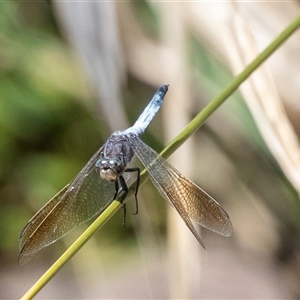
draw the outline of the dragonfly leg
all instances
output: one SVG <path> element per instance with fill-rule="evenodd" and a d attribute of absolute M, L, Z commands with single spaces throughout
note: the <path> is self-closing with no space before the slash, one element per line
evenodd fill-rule
<path fill-rule="evenodd" d="M 126 197 L 128 192 L 128 188 L 124 178 L 121 174 L 121 176 L 119 176 L 119 180 L 120 182 L 121 188 L 123 191 L 123 195 L 121 199 L 121 203 L 123 206 L 123 225 L 125 229 L 126 227 L 126 203 L 123 204 L 123 202 Z"/>
<path fill-rule="evenodd" d="M 114 201 L 117 197 L 117 196 L 119 189 L 119 184 L 117 179 L 115 182 L 115 193 L 113 199 Z"/>
<path fill-rule="evenodd" d="M 128 168 L 124 171 L 127 172 L 137 172 L 136 186 L 135 191 L 135 195 L 134 193 L 136 205 L 136 210 L 134 214 L 138 214 L 138 202 L 137 195 L 139 187 L 140 181 L 140 168 L 136 167 L 137 168 Z"/>

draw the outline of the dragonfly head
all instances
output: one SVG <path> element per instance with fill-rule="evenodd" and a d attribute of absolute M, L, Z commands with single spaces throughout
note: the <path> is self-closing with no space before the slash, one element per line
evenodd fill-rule
<path fill-rule="evenodd" d="M 100 158 L 96 163 L 96 168 L 102 178 L 108 181 L 116 181 L 120 175 L 122 175 L 124 168 L 122 161 L 118 158 Z"/>

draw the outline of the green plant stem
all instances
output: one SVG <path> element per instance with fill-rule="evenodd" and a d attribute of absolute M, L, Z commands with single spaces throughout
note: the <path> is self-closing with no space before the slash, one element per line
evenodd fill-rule
<path fill-rule="evenodd" d="M 236 91 L 241 84 L 268 58 L 300 27 L 300 16 L 298 16 L 286 29 L 282 31 L 274 41 L 262 52 L 243 70 L 240 74 L 236 76 L 232 82 L 215 98 L 186 126 L 165 148 L 160 154 L 166 158 L 167 158 L 180 147 L 194 132 L 198 130 L 213 112 L 230 96 Z"/>
<path fill-rule="evenodd" d="M 233 81 L 215 98 L 187 125 L 179 135 L 172 140 L 169 144 L 161 153 L 166 159 L 181 145 L 198 129 L 199 129 L 208 118 L 227 98 L 235 92 L 242 82 L 243 82 L 277 49 L 300 27 L 300 16 L 298 16 L 272 43 L 245 68 L 245 70 L 235 77 Z M 63 266 L 69 259 L 73 257 L 98 229 L 102 227 L 121 207 L 122 205 L 118 200 L 114 200 L 108 207 L 89 227 L 65 252 L 47 271 L 27 292 L 21 299 L 32 299 L 51 279 Z M 148 177 L 145 171 L 141 175 L 141 185 L 146 181 Z M 130 186 L 127 200 L 132 194 L 134 189 L 133 185 Z"/>

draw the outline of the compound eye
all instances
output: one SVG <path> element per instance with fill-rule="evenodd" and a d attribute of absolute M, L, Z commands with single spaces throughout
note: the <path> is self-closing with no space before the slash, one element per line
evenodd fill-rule
<path fill-rule="evenodd" d="M 107 166 L 107 159 L 103 158 L 102 158 L 98 159 L 98 161 L 96 162 L 96 166 L 97 168 L 101 168 L 105 167 L 106 164 Z"/>
<path fill-rule="evenodd" d="M 96 167 L 102 169 L 115 169 L 120 167 L 122 163 L 118 158 L 108 158 L 110 159 L 104 158 L 100 158 L 96 163 Z"/>
<path fill-rule="evenodd" d="M 109 158 L 108 163 L 111 168 L 114 168 L 120 165 L 120 161 L 116 159 L 110 159 Z"/>

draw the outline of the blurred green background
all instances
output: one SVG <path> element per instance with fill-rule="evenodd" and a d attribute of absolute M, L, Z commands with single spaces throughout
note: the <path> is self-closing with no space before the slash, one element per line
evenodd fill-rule
<path fill-rule="evenodd" d="M 54 246 L 40 252 L 35 259 L 23 268 L 18 268 L 18 236 L 28 220 L 54 195 L 75 176 L 113 130 L 122 129 L 133 123 L 160 84 L 170 83 L 170 91 L 166 98 L 169 114 L 165 111 L 156 117 L 142 139 L 158 152 L 173 137 L 162 129 L 172 125 L 166 123 L 172 116 L 177 81 L 185 80 L 189 96 L 193 101 L 188 108 L 189 120 L 228 84 L 233 77 L 228 66 L 207 40 L 191 29 L 185 28 L 185 38 L 184 69 L 186 73 L 168 77 L 176 63 L 165 63 L 153 54 L 161 53 L 162 57 L 175 58 L 164 47 L 153 49 L 146 43 L 150 41 L 158 48 L 160 40 L 168 41 L 165 18 L 171 17 L 159 10 L 159 4 L 143 1 L 116 4 L 119 44 L 121 49 L 119 79 L 100 85 L 100 93 L 95 86 L 87 68 L 89 56 L 84 60 L 67 26 L 63 21 L 67 8 L 51 2 L 1 2 L 0 7 L 0 227 L 1 291 L 3 298 L 16 298 L 21 296 L 76 237 L 84 229 L 83 225 Z M 207 246 L 210 268 L 204 268 L 197 284 L 203 286 L 191 293 L 194 298 L 221 297 L 226 298 L 299 297 L 299 240 L 300 212 L 298 194 L 283 173 L 262 139 L 250 113 L 240 94 L 236 92 L 210 119 L 194 137 L 191 159 L 196 168 L 189 176 L 217 199 L 230 215 L 236 234 L 229 240 L 204 231 L 204 241 Z M 126 230 L 122 226 L 122 212 L 118 213 L 66 268 L 46 288 L 41 297 L 58 298 L 152 298 L 170 298 L 172 287 L 168 278 L 170 274 L 166 252 L 168 246 L 166 222 L 166 204 L 149 183 L 140 190 L 140 211 L 138 216 L 128 217 Z M 116 106 L 109 103 L 116 126 L 109 124 L 102 99 L 111 94 L 114 84 L 121 95 L 120 108 L 125 116 L 118 115 Z M 138 278 L 136 285 L 119 277 L 121 272 L 126 277 Z M 94 18 L 82 20 L 101 30 L 101 23 L 93 23 Z M 110 63 L 101 53 L 102 44 L 94 54 L 104 61 Z M 103 29 L 105 37 L 111 37 L 109 24 Z M 136 269 L 140 263 L 145 267 L 141 274 Z M 83 23 L 76 19 L 78 32 Z M 134 211 L 134 204 L 130 200 L 129 211 Z M 101 10 L 102 2 L 91 8 Z M 169 3 L 168 12 L 177 8 Z M 294 110 L 290 103 L 286 110 Z M 148 281 L 146 290 L 142 285 Z M 218 265 L 223 266 L 220 272 Z M 138 46 L 144 43 L 144 48 Z"/>
<path fill-rule="evenodd" d="M 57 30 L 49 4 L 1 3 L 1 106 L 0 110 L 1 118 L 1 160 L 0 164 L 1 182 L 1 222 L 6 225 L 1 227 L 1 251 L 13 254 L 16 250 L 17 237 L 21 228 L 32 215 L 44 203 L 46 198 L 56 193 L 75 174 L 98 146 L 101 137 L 99 127 L 83 100 L 88 95 L 78 68 L 67 47 L 63 42 Z M 14 254 L 10 259 L 16 259 Z"/>

